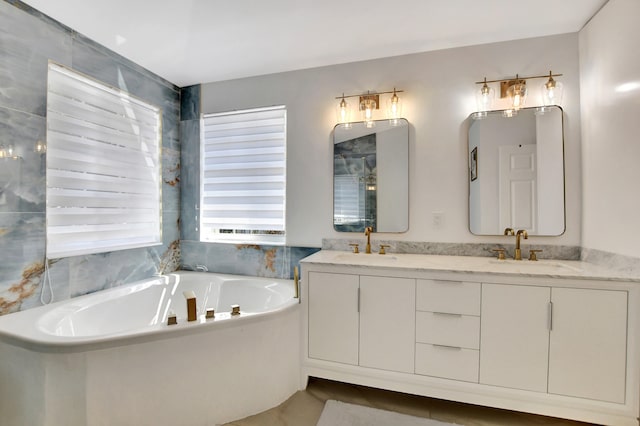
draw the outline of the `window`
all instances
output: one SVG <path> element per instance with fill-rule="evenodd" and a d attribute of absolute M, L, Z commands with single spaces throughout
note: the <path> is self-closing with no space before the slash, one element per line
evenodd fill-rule
<path fill-rule="evenodd" d="M 286 110 L 283 106 L 203 115 L 201 121 L 200 224 L 200 241 L 275 244 L 285 244 L 286 134 Z"/>
<path fill-rule="evenodd" d="M 159 109 L 134 98 L 127 93 L 104 85 L 62 66 L 50 62 L 48 74 L 47 111 L 47 161 L 46 172 L 47 258 L 55 258 L 112 251 L 161 244 L 161 118 Z"/>
<path fill-rule="evenodd" d="M 343 225 L 359 225 L 364 227 L 365 208 L 364 186 L 360 181 L 357 176 L 351 175 L 335 175 L 334 180 L 334 225 L 338 226 Z"/>

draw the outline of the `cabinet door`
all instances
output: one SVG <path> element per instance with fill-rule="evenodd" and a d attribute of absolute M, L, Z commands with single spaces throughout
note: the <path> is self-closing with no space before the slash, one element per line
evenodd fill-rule
<path fill-rule="evenodd" d="M 358 333 L 359 329 L 358 296 L 359 280 L 357 275 L 310 272 L 308 285 L 309 291 L 308 297 L 309 357 L 325 360 L 358 365 Z"/>
<path fill-rule="evenodd" d="M 542 287 L 489 284 L 482 284 L 480 362 L 480 383 L 513 388 L 543 392 L 547 391 L 548 356 L 549 342 L 549 314 L 550 288 Z"/>
<path fill-rule="evenodd" d="M 552 288 L 553 313 L 550 340 L 549 387 L 550 393 L 621 403 L 625 402 L 626 345 L 627 327 L 627 293 L 623 291 L 557 288 Z"/>
<path fill-rule="evenodd" d="M 414 373 L 415 339 L 415 280 L 411 279 L 367 276 L 360 276 L 360 366 L 410 373 Z"/>

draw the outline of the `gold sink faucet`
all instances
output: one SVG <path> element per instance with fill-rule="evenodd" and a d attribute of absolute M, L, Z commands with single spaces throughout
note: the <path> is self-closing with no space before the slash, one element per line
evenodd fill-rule
<path fill-rule="evenodd" d="M 371 234 L 373 231 L 373 227 L 370 226 L 365 228 L 365 234 L 367 238 L 367 241 L 365 251 L 366 254 L 371 254 L 371 249 L 370 238 Z"/>
<path fill-rule="evenodd" d="M 521 235 L 524 239 L 528 239 L 528 234 L 526 230 L 518 230 L 516 233 L 516 246 L 514 255 L 514 259 L 517 260 L 522 260 L 520 244 L 520 239 Z"/>
<path fill-rule="evenodd" d="M 504 229 L 504 235 L 507 236 L 511 235 L 511 236 L 515 235 L 514 230 L 512 228 L 508 227 Z"/>

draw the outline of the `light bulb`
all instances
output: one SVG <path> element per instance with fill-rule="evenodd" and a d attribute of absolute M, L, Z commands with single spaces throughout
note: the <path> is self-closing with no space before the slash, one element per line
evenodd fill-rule
<path fill-rule="evenodd" d="M 376 101 L 370 98 L 365 98 L 361 102 L 360 108 L 362 112 L 363 116 L 363 120 L 367 128 L 372 128 L 375 124 L 373 120 L 373 112 L 376 108 Z"/>
<path fill-rule="evenodd" d="M 401 100 L 397 95 L 395 87 L 393 93 L 387 103 L 388 117 L 390 120 L 390 125 L 394 126 L 399 124 L 399 119 L 402 114 L 402 104 Z"/>
<path fill-rule="evenodd" d="M 517 111 L 524 106 L 526 100 L 527 92 L 526 83 L 523 79 L 522 82 L 516 74 L 516 79 L 513 85 L 510 86 L 507 92 L 511 100 L 511 105 L 513 110 Z"/>
<path fill-rule="evenodd" d="M 351 112 L 349 103 L 345 100 L 344 93 L 342 98 L 337 106 L 337 119 L 338 123 L 343 125 L 343 127 L 348 128 L 351 126 Z"/>
<path fill-rule="evenodd" d="M 36 143 L 35 148 L 35 152 L 38 153 L 45 153 L 46 151 L 46 145 L 43 141 L 39 140 Z"/>

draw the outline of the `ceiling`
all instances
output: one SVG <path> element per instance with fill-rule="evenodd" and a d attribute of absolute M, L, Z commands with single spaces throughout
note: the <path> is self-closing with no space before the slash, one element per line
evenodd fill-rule
<path fill-rule="evenodd" d="M 607 0 L 481 0 L 396 0 L 392 1 L 360 0 L 79 0 L 22 0 L 31 6 L 181 87 L 196 84 L 433 50 L 579 31 Z"/>

